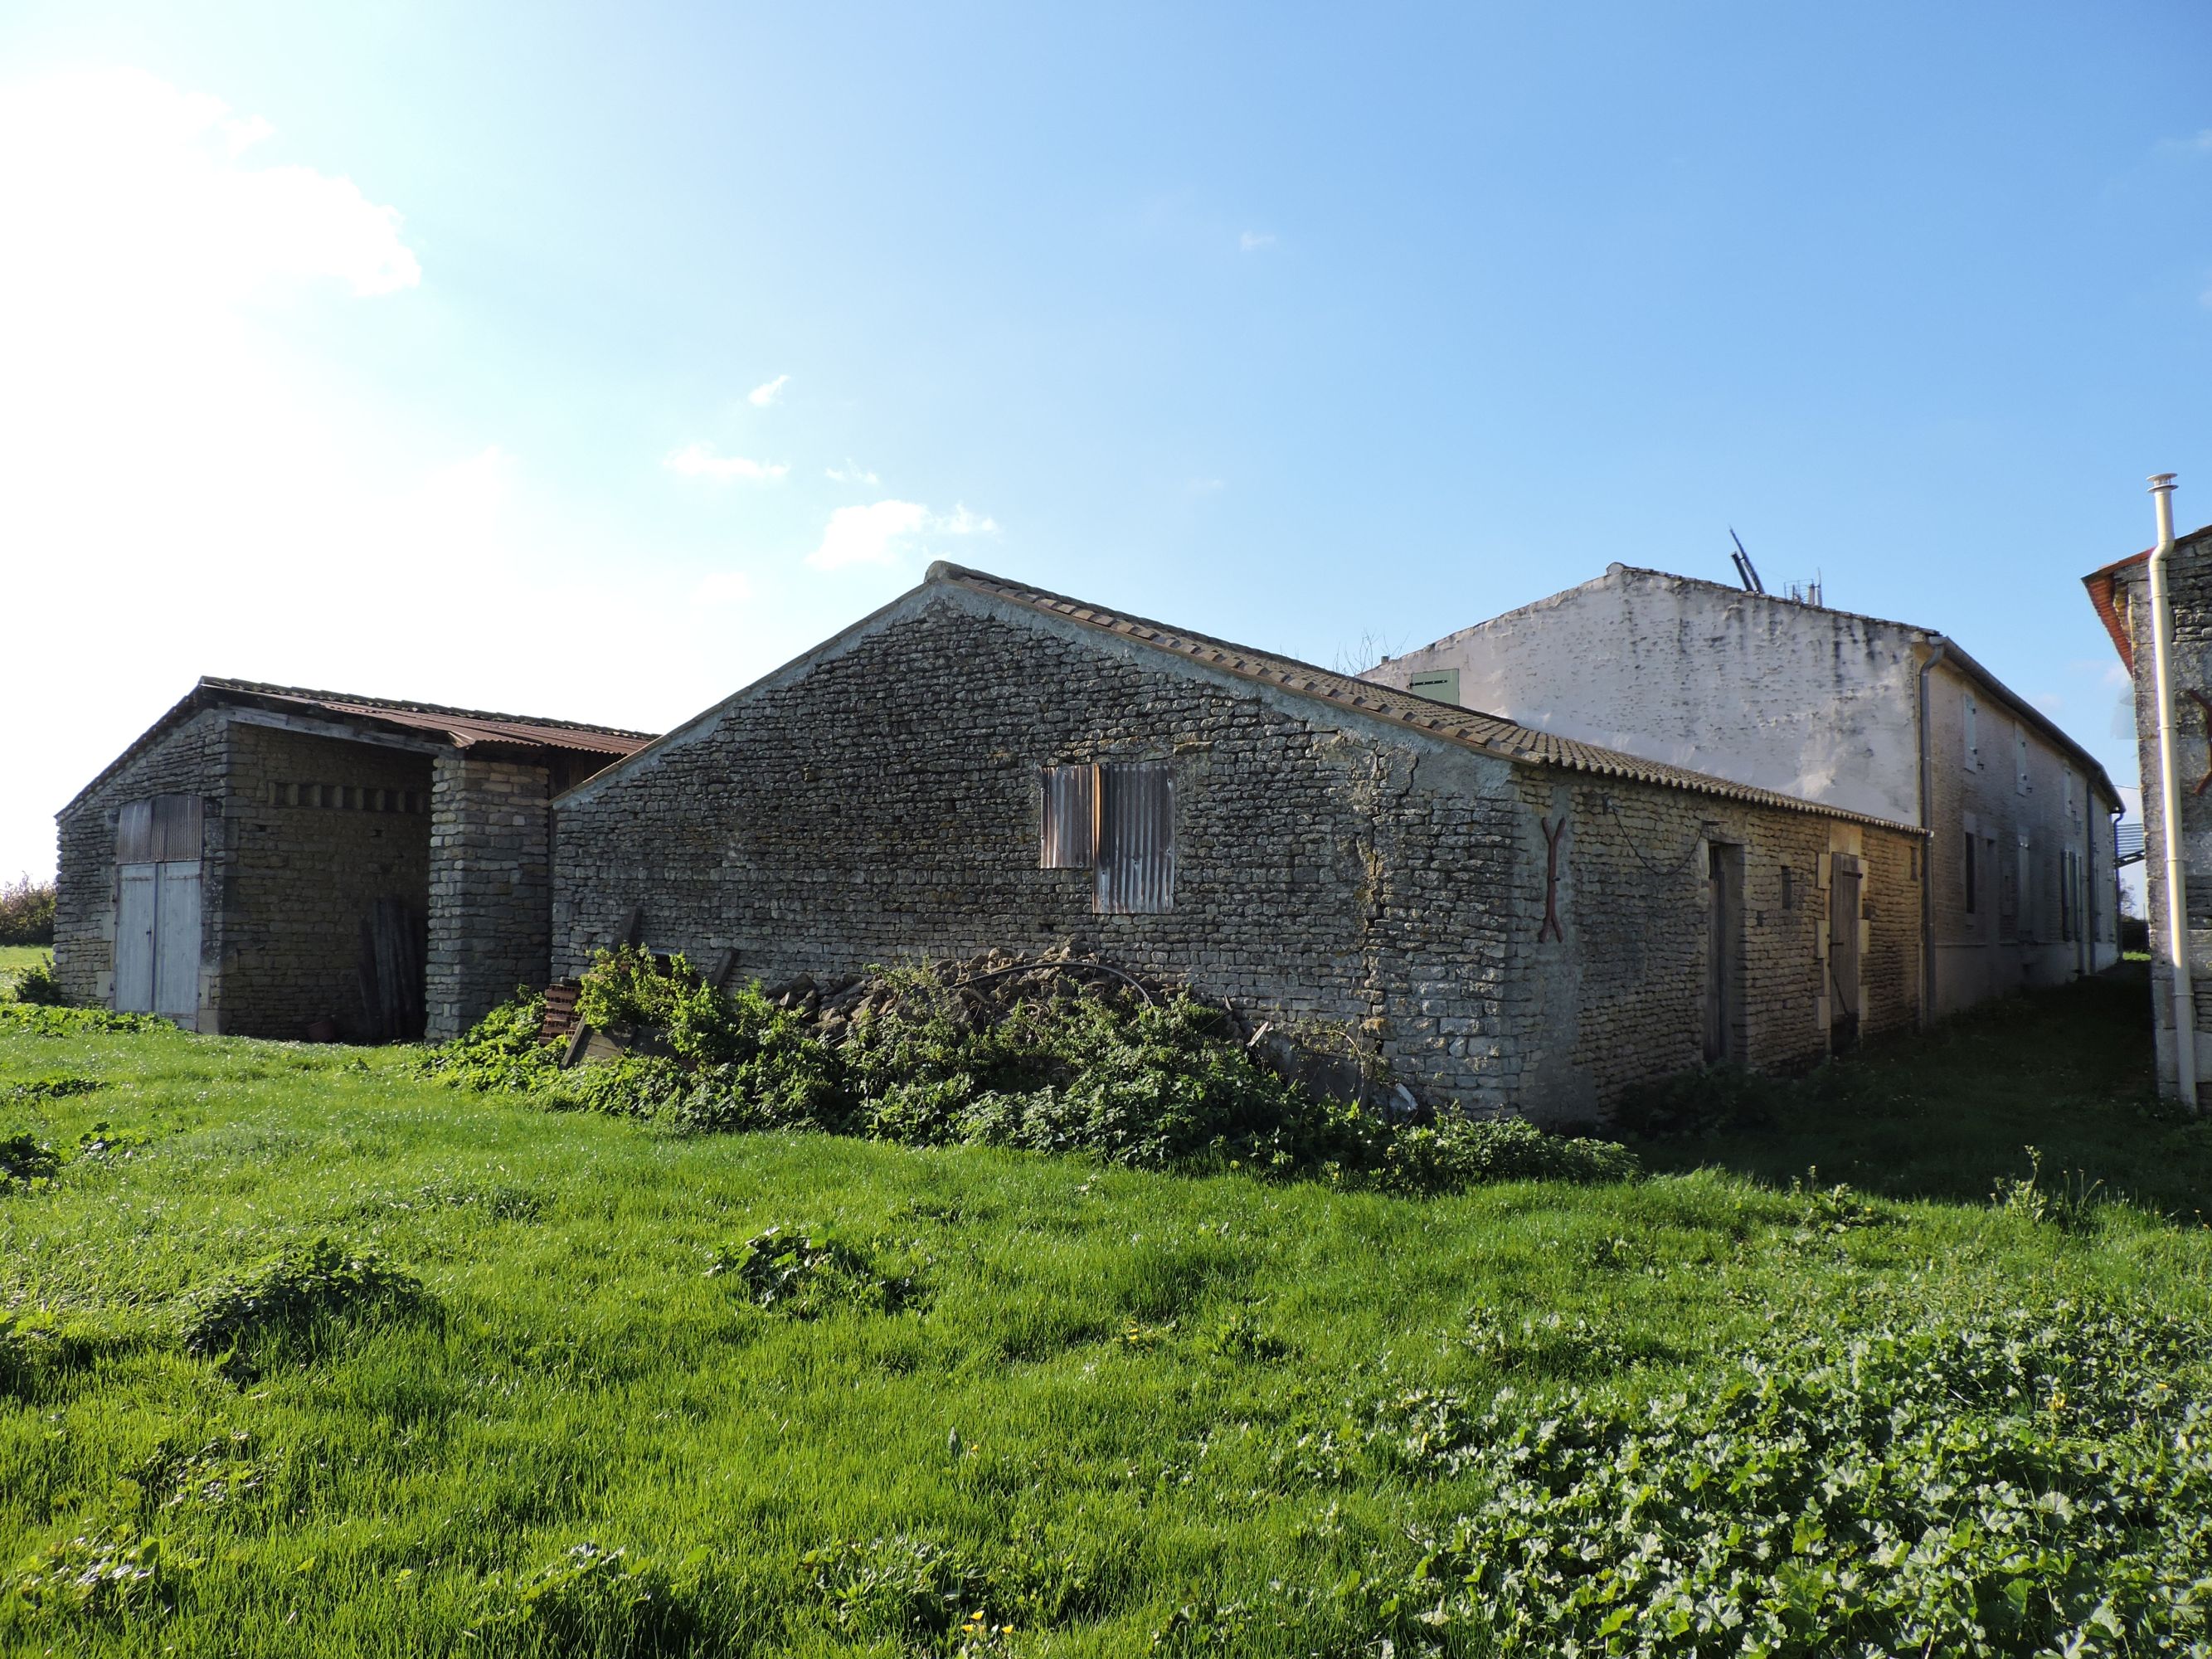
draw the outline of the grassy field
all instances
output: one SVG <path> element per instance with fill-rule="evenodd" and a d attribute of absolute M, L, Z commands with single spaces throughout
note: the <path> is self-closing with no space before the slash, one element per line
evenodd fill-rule
<path fill-rule="evenodd" d="M 2204 1639 L 2207 1450 L 2212 1289 L 2212 1132 L 2161 1113 L 2150 1097 L 2141 982 L 2087 985 L 2011 1002 L 1780 1091 L 1768 1127 L 1643 1148 L 1652 1178 L 1585 1188 L 1516 1183 L 1425 1201 L 1244 1179 L 1144 1175 L 983 1149 L 927 1152 L 807 1134 L 693 1136 L 447 1089 L 415 1075 L 410 1050 L 366 1052 L 160 1034 L 45 1035 L 0 1019 L 0 1134 L 20 1172 L 1 1192 L 0 1509 L 0 1651 L 206 1655 L 500 1653 L 1015 1654 L 1548 1652 L 1571 1627 L 1596 1652 L 1759 1651 L 1687 1558 L 1734 1553 L 1786 1591 L 1765 1651 L 1839 1652 L 1919 1630 L 1913 1650 L 2032 1652 L 2075 1632 L 2080 1652 L 2179 1651 Z M 2156 1559 L 2132 1602 L 2059 1548 L 2092 1511 Z M 1698 1528 L 1765 1515 L 1784 1542 L 1701 1541 Z M 1658 1473 L 1723 1444 L 1735 1461 L 1712 1487 Z M 1523 1547 L 1537 1533 L 1612 1564 L 1589 1576 Z M 322 1239 L 338 1250 L 289 1282 L 252 1275 Z M 1880 1585 L 1911 1580 L 1927 1608 L 1879 1611 Z M 1875 1516 L 1918 1516 L 1888 1556 Z M 287 1323 L 285 1293 L 324 1300 Z"/>
<path fill-rule="evenodd" d="M 28 946 L 0 945 L 0 1000 L 4 1000 L 21 970 L 35 963 L 47 960 L 52 956 L 52 947 L 44 945 Z"/>

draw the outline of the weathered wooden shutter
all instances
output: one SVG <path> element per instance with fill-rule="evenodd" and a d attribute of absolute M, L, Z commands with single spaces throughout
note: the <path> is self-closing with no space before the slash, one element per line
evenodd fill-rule
<path fill-rule="evenodd" d="M 1862 905 L 1862 873 L 1857 866 L 1837 857 L 1832 868 L 1830 897 L 1830 961 L 1832 1043 L 1838 1048 L 1857 1041 L 1861 996 L 1859 931 Z"/>
<path fill-rule="evenodd" d="M 1042 767 L 1040 869 L 1079 869 L 1093 867 L 1097 861 L 1099 808 L 1098 767 L 1090 764 Z"/>
<path fill-rule="evenodd" d="M 1159 914 L 1171 911 L 1175 868 L 1173 790 L 1169 766 L 1163 763 L 1106 765 L 1100 768 L 1100 806 L 1095 910 L 1101 914 Z"/>

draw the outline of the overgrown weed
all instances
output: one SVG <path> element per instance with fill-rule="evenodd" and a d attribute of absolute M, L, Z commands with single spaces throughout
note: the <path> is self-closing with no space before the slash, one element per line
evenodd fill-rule
<path fill-rule="evenodd" d="M 665 967 L 644 951 L 604 952 L 582 982 L 578 1012 L 596 1026 L 644 1039 L 645 1051 L 562 1072 L 538 1036 L 543 1002 L 528 994 L 494 1012 L 459 1042 L 433 1052 L 423 1063 L 433 1074 L 470 1087 L 523 1090 L 547 1104 L 662 1121 L 684 1130 L 818 1130 L 919 1146 L 976 1145 L 1081 1155 L 1131 1169 L 1239 1170 L 1409 1194 L 1439 1194 L 1498 1181 L 1620 1182 L 1638 1176 L 1635 1155 L 1610 1142 L 1547 1134 L 1521 1119 L 1484 1121 L 1446 1113 L 1423 1125 L 1401 1122 L 1353 1103 L 1323 1101 L 1258 1062 L 1227 1027 L 1223 1011 L 1182 993 L 1140 1001 L 1082 986 L 982 1018 L 929 968 L 911 965 L 884 972 L 879 992 L 825 1040 L 753 984 L 726 993 L 705 985 L 680 957 Z"/>

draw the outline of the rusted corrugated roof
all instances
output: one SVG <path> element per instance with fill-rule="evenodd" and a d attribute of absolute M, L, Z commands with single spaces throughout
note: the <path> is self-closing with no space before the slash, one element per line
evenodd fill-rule
<path fill-rule="evenodd" d="M 930 567 L 928 580 L 950 583 L 1130 640 L 1212 668 L 1314 698 L 1381 722 L 1392 723 L 1519 763 L 1675 787 L 1715 797 L 1920 834 L 1913 826 L 1659 763 L 1527 727 L 1498 717 L 1437 702 L 1293 659 L 1115 611 L 940 561 Z"/>
<path fill-rule="evenodd" d="M 204 677 L 199 686 L 212 691 L 236 693 L 258 700 L 305 706 L 346 717 L 374 719 L 388 724 L 441 736 L 459 749 L 485 743 L 556 748 L 620 757 L 634 752 L 652 740 L 654 734 L 568 721 L 558 721 L 411 702 Z"/>
<path fill-rule="evenodd" d="M 605 757 L 602 764 L 623 758 L 652 743 L 654 734 L 574 722 L 549 720 L 415 702 L 204 676 L 189 693 L 131 744 L 56 814 L 64 818 L 108 778 L 176 726 L 204 709 L 222 706 L 249 707 L 362 722 L 410 732 L 461 749 L 489 744 L 509 750 L 538 750 Z"/>

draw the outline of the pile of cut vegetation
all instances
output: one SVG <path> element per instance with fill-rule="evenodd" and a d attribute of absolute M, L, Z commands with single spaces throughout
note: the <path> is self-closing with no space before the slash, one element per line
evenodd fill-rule
<path fill-rule="evenodd" d="M 1453 1114 L 1394 1114 L 1322 1097 L 1269 1064 L 1233 1009 L 1115 966 L 1064 956 L 900 966 L 833 980 L 720 989 L 687 963 L 628 947 L 599 955 L 577 991 L 576 1018 L 626 1047 L 615 1057 L 564 1070 L 560 1050 L 543 1040 L 544 1000 L 525 993 L 425 1060 L 430 1072 L 459 1085 L 527 1091 L 550 1105 L 651 1118 L 692 1130 L 811 1129 L 918 1146 L 986 1145 L 1088 1155 L 1122 1166 L 1155 1169 L 1237 1168 L 1403 1193 L 1441 1193 L 1495 1179 L 1620 1180 L 1638 1172 L 1634 1156 L 1613 1143 L 1548 1135 L 1521 1120 L 1474 1121 Z"/>

